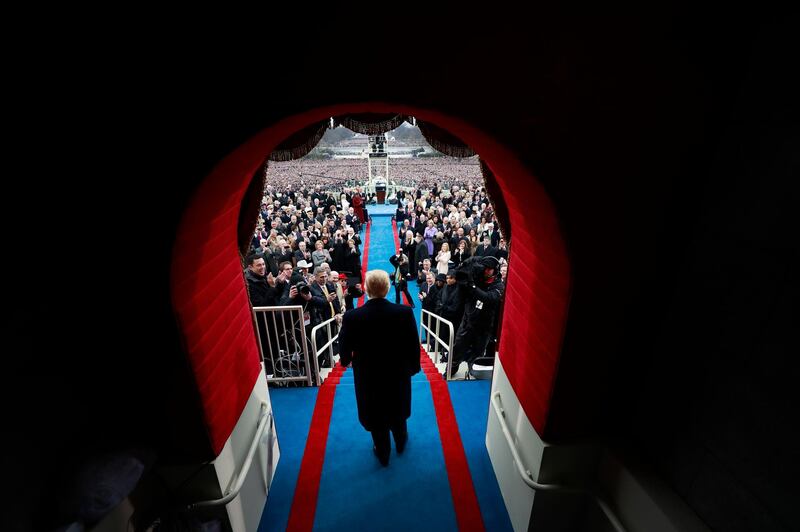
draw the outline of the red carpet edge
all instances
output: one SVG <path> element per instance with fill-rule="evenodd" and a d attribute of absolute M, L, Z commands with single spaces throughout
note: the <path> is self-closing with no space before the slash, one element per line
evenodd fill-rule
<path fill-rule="evenodd" d="M 460 435 L 447 384 L 431 360 L 424 348 L 420 346 L 422 368 L 429 382 L 433 399 L 443 451 L 458 527 L 460 531 L 481 531 L 485 529 L 473 482 Z"/>
<path fill-rule="evenodd" d="M 308 437 L 301 464 L 286 530 L 306 532 L 312 530 L 313 526 L 325 453 L 336 388 L 340 376 L 347 370 L 337 363 L 334 369 L 320 387 L 312 416 Z"/>
<path fill-rule="evenodd" d="M 463 531 L 481 531 L 485 529 L 473 482 L 461 439 L 447 384 L 423 347 L 420 345 L 421 367 L 427 378 L 431 389 L 443 451 L 458 527 Z M 399 248 L 400 244 L 396 222 L 392 220 L 395 247 Z M 404 301 L 409 304 L 405 295 L 403 295 Z"/>

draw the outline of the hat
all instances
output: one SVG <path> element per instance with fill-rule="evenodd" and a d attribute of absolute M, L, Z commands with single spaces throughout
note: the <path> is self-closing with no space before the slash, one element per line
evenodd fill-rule
<path fill-rule="evenodd" d="M 304 260 L 301 260 L 297 262 L 297 267 L 300 268 L 311 268 L 312 266 L 313 265 Z"/>
<path fill-rule="evenodd" d="M 438 275 L 437 273 L 435 280 L 437 281 L 446 282 L 447 276 L 446 274 L 440 273 Z"/>

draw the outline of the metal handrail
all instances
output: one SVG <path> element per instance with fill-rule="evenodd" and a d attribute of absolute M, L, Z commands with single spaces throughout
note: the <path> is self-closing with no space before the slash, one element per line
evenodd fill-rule
<path fill-rule="evenodd" d="M 311 337 L 314 364 L 316 371 L 316 376 L 317 386 L 321 385 L 318 356 L 327 349 L 330 355 L 331 369 L 333 369 L 334 363 L 333 359 L 334 355 L 332 346 L 338 337 L 338 333 L 334 336 L 331 335 L 330 324 L 337 318 L 334 316 L 312 328 Z M 327 333 L 330 340 L 321 347 L 322 348 L 317 349 L 316 332 L 323 326 L 327 328 Z"/>
<path fill-rule="evenodd" d="M 256 325 L 256 333 L 262 361 L 266 361 L 266 354 L 264 350 L 265 342 L 269 350 L 269 359 L 274 370 L 276 366 L 275 353 L 273 353 L 273 342 L 278 349 L 279 361 L 281 348 L 285 346 L 285 353 L 289 356 L 294 350 L 289 341 L 290 335 L 293 343 L 300 344 L 303 356 L 305 376 L 289 377 L 271 377 L 267 375 L 267 383 L 305 381 L 309 386 L 313 385 L 309 369 L 308 346 L 305 327 L 303 323 L 303 307 L 299 305 L 291 305 L 289 306 L 275 306 L 253 307 L 253 314 Z M 263 324 L 266 335 L 266 343 L 261 333 L 261 328 L 258 324 L 259 316 L 263 318 Z M 266 316 L 269 314 L 273 315 L 271 332 Z M 288 314 L 291 327 L 287 328 L 285 318 Z M 295 331 L 299 331 L 300 341 L 295 338 Z M 280 331 L 277 325 L 280 318 Z M 285 345 L 281 347 L 281 338 Z"/>
<path fill-rule="evenodd" d="M 497 415 L 503 433 L 510 449 L 519 473 L 526 485 L 537 491 L 543 491 L 569 493 L 584 493 L 592 496 L 617 532 L 625 532 L 625 528 L 608 504 L 598 495 L 592 491 L 586 488 L 568 486 L 560 484 L 548 484 L 540 483 L 534 480 L 530 469 L 525 468 L 521 457 L 512 436 L 505 417 L 505 411 L 502 406 L 501 392 L 497 391 L 492 395 L 492 405 Z"/>
<path fill-rule="evenodd" d="M 436 348 L 440 345 L 447 348 L 448 358 L 446 374 L 448 381 L 450 377 L 453 356 L 452 347 L 454 340 L 454 327 L 453 323 L 425 309 L 421 309 L 422 311 L 420 322 L 420 337 L 423 329 L 428 332 L 428 338 L 426 338 L 426 346 L 430 348 L 430 337 L 433 337 L 435 341 L 435 347 L 434 352 L 439 352 Z M 439 335 L 441 322 L 448 326 L 449 334 L 449 338 L 448 342 L 444 342 Z M 436 325 L 435 333 L 429 325 L 431 316 L 435 319 Z M 426 321 L 426 314 L 428 318 Z"/>
<path fill-rule="evenodd" d="M 273 417 L 271 412 L 267 412 L 268 404 L 262 400 L 261 405 L 261 413 L 254 437 L 248 450 L 245 460 L 239 473 L 232 477 L 232 486 L 227 490 L 225 495 L 218 499 L 202 501 L 191 504 L 186 508 L 190 510 L 195 508 L 226 505 L 238 496 L 250 468 L 260 441 L 267 426 L 272 426 Z"/>

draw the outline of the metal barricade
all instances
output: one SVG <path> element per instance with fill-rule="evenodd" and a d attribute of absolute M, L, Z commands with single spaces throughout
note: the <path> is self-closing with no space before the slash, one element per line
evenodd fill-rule
<path fill-rule="evenodd" d="M 427 332 L 425 343 L 426 352 L 430 354 L 434 353 L 433 358 L 434 365 L 437 361 L 436 359 L 443 351 L 439 348 L 444 348 L 448 355 L 446 375 L 449 381 L 453 355 L 452 350 L 454 339 L 454 327 L 453 323 L 427 310 L 422 309 L 420 324 L 420 338 L 421 340 L 423 330 Z M 443 341 L 440 335 L 441 326 L 447 327 L 449 334 L 447 343 Z M 432 337 L 434 341 L 434 350 L 430 349 Z"/>
<path fill-rule="evenodd" d="M 336 328 L 336 335 L 332 335 L 331 327 L 331 323 L 336 321 L 335 316 L 314 327 L 311 332 L 311 340 L 313 357 L 313 361 L 316 371 L 316 376 L 317 386 L 321 385 L 321 378 L 318 360 L 319 355 L 328 350 L 331 370 L 333 369 L 334 363 L 333 343 L 338 339 L 338 323 L 335 324 Z M 325 344 L 320 347 L 317 346 L 317 331 L 325 327 L 328 340 Z"/>
<path fill-rule="evenodd" d="M 287 384 L 291 382 L 306 382 L 307 386 L 312 386 L 312 375 L 309 364 L 309 345 L 304 324 L 303 307 L 297 306 L 282 306 L 254 307 L 253 309 L 259 348 L 268 383 Z"/>

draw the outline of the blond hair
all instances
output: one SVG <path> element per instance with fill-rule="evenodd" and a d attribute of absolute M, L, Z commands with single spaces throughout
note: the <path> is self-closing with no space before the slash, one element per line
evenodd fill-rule
<path fill-rule="evenodd" d="M 385 298 L 389 290 L 390 282 L 389 277 L 387 272 L 383 270 L 371 270 L 366 273 L 365 278 L 365 291 L 370 298 Z"/>

